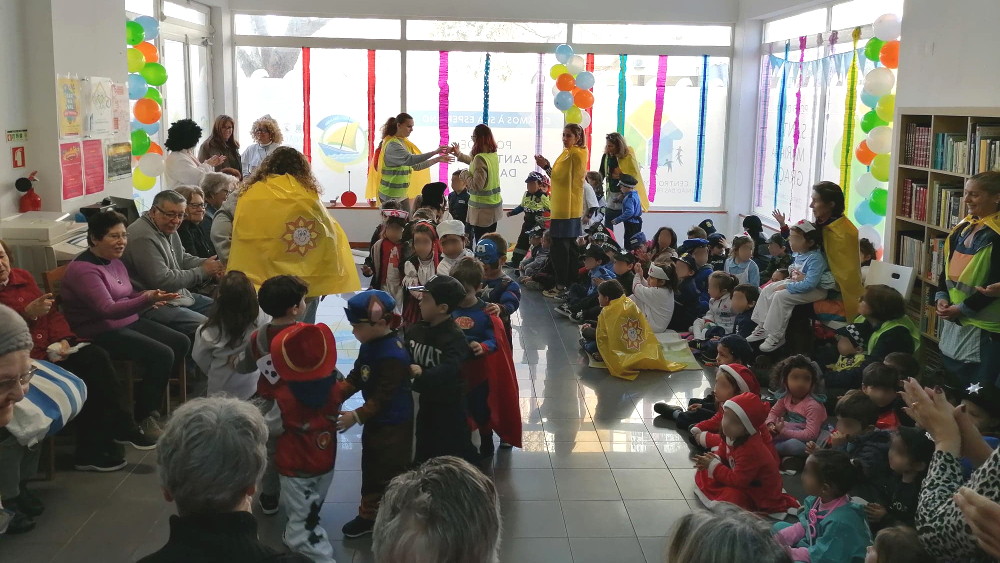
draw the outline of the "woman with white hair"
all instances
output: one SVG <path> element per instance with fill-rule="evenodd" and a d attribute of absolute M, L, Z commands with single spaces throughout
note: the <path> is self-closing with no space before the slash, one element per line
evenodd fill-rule
<path fill-rule="evenodd" d="M 199 225 L 206 237 L 210 237 L 213 221 L 216 214 L 222 207 L 229 195 L 236 190 L 238 182 L 237 178 L 229 174 L 213 172 L 205 175 L 200 185 L 204 195 L 205 209 L 205 215 L 203 220 Z"/>
<path fill-rule="evenodd" d="M 283 135 L 276 121 L 269 115 L 264 115 L 252 123 L 251 133 L 255 143 L 248 146 L 241 156 L 242 164 L 242 173 L 244 178 L 249 177 L 260 165 L 263 160 L 283 143 Z"/>
<path fill-rule="evenodd" d="M 242 563 L 308 563 L 309 559 L 298 554 L 278 552 L 258 541 L 256 520 L 251 511 L 252 499 L 266 462 L 265 442 L 268 430 L 258 409 L 250 403 L 233 398 L 214 397 L 194 399 L 183 405 L 174 412 L 159 441 L 158 458 L 160 481 L 165 500 L 176 503 L 178 515 L 170 517 L 170 538 L 162 549 L 141 559 L 139 563 L 160 563 L 184 561 L 238 561 Z"/>

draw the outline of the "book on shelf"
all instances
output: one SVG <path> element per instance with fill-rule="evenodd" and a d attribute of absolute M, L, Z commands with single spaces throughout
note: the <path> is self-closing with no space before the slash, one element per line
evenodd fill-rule
<path fill-rule="evenodd" d="M 936 285 L 944 268 L 944 251 L 945 237 L 934 237 L 928 243 L 929 255 L 924 274 L 925 281 Z"/>
<path fill-rule="evenodd" d="M 922 126 L 915 123 L 910 123 L 907 128 L 904 140 L 904 164 L 913 166 L 924 167 L 930 167 L 930 132 L 931 128 L 928 126 Z"/>
<path fill-rule="evenodd" d="M 918 231 L 901 232 L 898 260 L 899 265 L 913 268 L 914 272 L 919 273 L 923 271 L 923 263 L 925 254 L 924 250 L 923 233 Z"/>
<path fill-rule="evenodd" d="M 936 148 L 933 168 L 939 170 L 963 174 L 967 172 L 968 168 L 968 144 L 967 135 L 954 134 L 948 133 L 940 133 L 936 135 L 935 146 Z"/>
<path fill-rule="evenodd" d="M 974 174 L 994 170 L 1000 170 L 1000 133 L 1000 125 L 976 124 L 973 129 L 970 160 L 971 165 L 969 173 Z"/>
<path fill-rule="evenodd" d="M 926 206 L 929 214 L 924 220 L 930 224 L 946 230 L 951 230 L 962 219 L 962 202 L 964 191 L 964 184 L 957 182 L 945 182 L 935 181 L 931 183 L 930 198 L 930 205 Z"/>
<path fill-rule="evenodd" d="M 933 295 L 936 291 L 936 288 L 929 286 L 925 286 L 922 293 L 923 297 L 923 314 L 921 318 L 920 327 L 921 332 L 928 336 L 938 339 L 940 338 L 940 320 L 937 315 L 935 305 L 931 304 Z"/>
<path fill-rule="evenodd" d="M 926 221 L 926 202 L 927 184 L 924 182 L 916 182 L 908 178 L 903 179 L 900 216 L 920 221 Z"/>

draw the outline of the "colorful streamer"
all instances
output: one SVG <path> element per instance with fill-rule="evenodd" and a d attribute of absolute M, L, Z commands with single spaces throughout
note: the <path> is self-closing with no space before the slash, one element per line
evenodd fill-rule
<path fill-rule="evenodd" d="M 787 106 L 787 91 L 788 59 L 790 48 L 789 42 L 786 40 L 784 56 L 784 61 L 782 65 L 782 77 L 779 92 L 779 98 L 777 110 L 776 139 L 776 154 L 773 199 L 773 207 L 777 209 L 778 192 L 781 176 L 781 165 L 783 148 L 785 119 L 785 114 Z"/>
<path fill-rule="evenodd" d="M 800 36 L 799 41 L 800 58 L 798 69 L 798 84 L 795 96 L 796 100 L 793 133 L 793 161 L 792 166 L 793 171 L 797 165 L 797 154 L 800 138 L 800 121 L 802 101 L 802 88 L 804 72 L 803 71 L 805 54 L 807 42 L 806 36 Z"/>
<path fill-rule="evenodd" d="M 628 54 L 619 54 L 619 65 L 620 67 L 618 81 L 617 125 L 616 129 L 619 134 L 625 135 L 625 114 L 627 90 L 626 74 Z"/>
<path fill-rule="evenodd" d="M 376 51 L 371 49 L 368 52 L 368 83 L 367 113 L 368 121 L 368 160 L 370 164 L 375 151 L 375 131 L 376 127 L 375 116 L 375 90 L 376 80 L 375 67 Z"/>
<path fill-rule="evenodd" d="M 311 56 L 309 47 L 302 47 L 302 65 L 303 71 L 302 75 L 303 85 L 303 154 L 307 160 L 311 162 L 311 117 L 310 113 L 311 99 Z"/>
<path fill-rule="evenodd" d="M 654 115 L 653 119 L 652 144 L 652 148 L 651 152 L 648 197 L 650 202 L 655 201 L 657 186 L 657 171 L 659 163 L 659 156 L 661 129 L 662 123 L 665 88 L 668 64 L 668 55 L 660 55 L 658 59 L 658 64 L 656 89 Z"/>
<path fill-rule="evenodd" d="M 754 205 L 758 207 L 763 206 L 763 185 L 764 169 L 766 158 L 766 143 L 767 127 L 769 108 L 771 65 L 771 57 L 768 56 L 765 63 L 762 68 L 763 76 L 763 85 L 761 103 L 759 113 L 759 125 L 757 167 L 755 178 L 755 184 Z"/>
<path fill-rule="evenodd" d="M 489 95 L 490 86 L 489 82 L 490 68 L 490 62 L 491 56 L 488 52 L 485 57 L 484 72 L 484 86 L 483 117 L 482 124 L 489 124 Z"/>
<path fill-rule="evenodd" d="M 534 154 L 538 155 L 542 153 L 543 110 L 544 100 L 544 96 L 545 74 L 543 74 L 544 54 L 538 53 L 538 66 L 536 78 L 536 97 L 535 120 L 535 149 Z M 541 172 L 541 168 L 536 165 L 536 170 Z"/>
<path fill-rule="evenodd" d="M 706 121 L 708 88 L 709 56 L 703 54 L 702 75 L 700 93 L 700 102 L 697 143 L 697 164 L 694 202 L 701 202 L 702 195 L 705 149 Z"/>
<path fill-rule="evenodd" d="M 440 145 L 445 146 L 449 144 L 449 94 L 448 75 L 449 55 L 449 51 L 439 51 L 439 75 L 438 79 L 439 93 L 439 117 Z M 439 182 L 449 183 L 449 175 L 448 173 L 449 165 L 447 161 L 443 161 L 439 163 Z"/>
<path fill-rule="evenodd" d="M 861 34 L 861 28 L 857 26 L 852 33 L 853 47 L 853 56 L 850 68 L 848 72 L 846 93 L 842 148 L 840 167 L 840 184 L 844 193 L 846 206 L 849 198 L 851 179 L 850 173 L 854 156 L 855 123 L 857 106 L 858 61 L 858 44 Z"/>
<path fill-rule="evenodd" d="M 588 154 L 588 167 L 591 159 L 592 145 L 592 134 L 593 126 L 592 122 L 593 112 L 593 106 L 585 110 L 588 115 L 591 119 L 591 121 L 585 129 L 585 135 Z M 586 56 L 585 71 L 593 73 L 595 66 L 595 55 L 589 52 Z M 588 89 L 593 93 L 593 88 Z"/>

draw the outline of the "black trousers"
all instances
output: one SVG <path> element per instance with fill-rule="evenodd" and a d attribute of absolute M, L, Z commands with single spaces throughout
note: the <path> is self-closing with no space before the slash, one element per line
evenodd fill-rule
<path fill-rule="evenodd" d="M 530 246 L 528 231 L 535 226 L 534 218 L 530 222 L 526 219 L 523 223 L 513 253 L 513 257 L 510 265 L 517 268 L 528 253 Z"/>
<path fill-rule="evenodd" d="M 478 463 L 479 456 L 471 441 L 471 435 L 466 418 L 466 412 L 461 402 L 433 402 L 421 400 L 415 428 L 416 444 L 414 463 L 418 465 L 431 458 L 448 455 L 460 457 L 474 464 Z"/>
<path fill-rule="evenodd" d="M 622 246 L 626 248 L 634 235 L 642 231 L 642 221 L 640 218 L 638 221 L 634 222 L 627 221 L 623 223 L 624 227 L 624 240 Z"/>
<path fill-rule="evenodd" d="M 550 257 L 557 286 L 565 287 L 574 281 L 577 273 L 576 256 L 576 238 L 572 237 L 568 238 L 553 238 L 550 253 Z"/>
<path fill-rule="evenodd" d="M 487 234 L 491 233 L 496 232 L 497 226 L 497 222 L 491 225 L 486 227 L 472 226 L 473 231 L 475 240 L 477 241 Z"/>
<path fill-rule="evenodd" d="M 90 344 L 56 364 L 83 380 L 87 386 L 87 399 L 74 422 L 77 428 L 76 453 L 78 458 L 114 451 L 116 447 L 113 442 L 114 438 L 123 436 L 135 425 L 127 409 L 125 388 L 119 381 L 108 352 L 96 344 Z"/>

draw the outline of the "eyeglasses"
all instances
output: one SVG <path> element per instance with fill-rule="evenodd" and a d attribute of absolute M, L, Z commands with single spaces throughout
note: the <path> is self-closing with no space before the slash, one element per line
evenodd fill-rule
<path fill-rule="evenodd" d="M 250 132 L 253 134 L 257 134 L 266 133 L 270 134 L 270 131 L 266 129 L 256 128 L 258 129 L 254 129 Z"/>
<path fill-rule="evenodd" d="M 179 219 L 183 220 L 187 214 L 183 212 L 178 213 L 176 212 L 172 213 L 168 213 L 158 206 L 153 206 L 153 208 L 166 217 L 171 220 L 175 220 Z"/>
<path fill-rule="evenodd" d="M 190 203 L 189 202 L 188 207 L 195 209 L 203 209 L 207 206 L 206 205 L 205 203 Z"/>
<path fill-rule="evenodd" d="M 34 366 L 32 366 L 27 373 L 17 377 L 0 380 L 0 395 L 11 391 L 18 385 L 22 387 L 28 385 L 32 378 L 36 375 L 38 368 Z"/>

